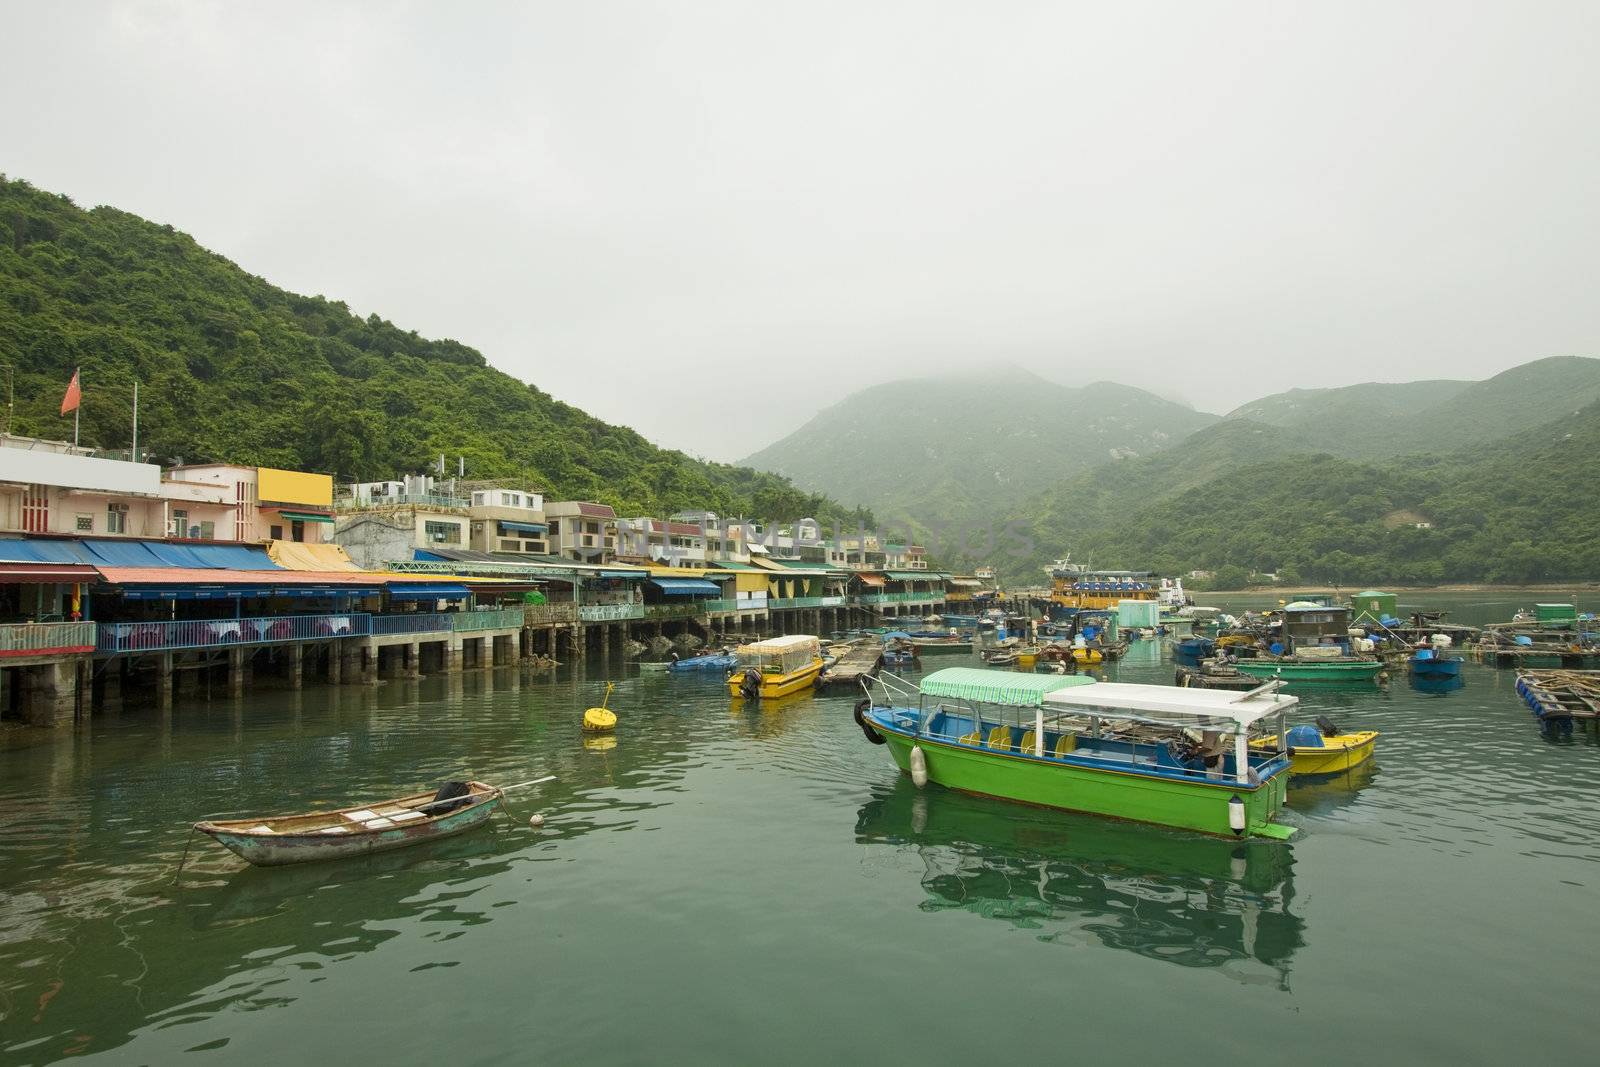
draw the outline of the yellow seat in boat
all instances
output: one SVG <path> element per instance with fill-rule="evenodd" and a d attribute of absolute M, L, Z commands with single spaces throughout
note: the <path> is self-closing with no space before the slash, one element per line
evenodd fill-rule
<path fill-rule="evenodd" d="M 989 731 L 987 747 L 996 750 L 1006 750 L 1010 748 L 1010 728 L 1003 726 L 998 726 Z"/>
<path fill-rule="evenodd" d="M 1036 742 L 1037 736 L 1035 730 L 1027 730 L 1023 734 L 1018 746 L 1018 751 L 1025 754 L 1032 754 L 1036 746 Z"/>
<path fill-rule="evenodd" d="M 1071 733 L 1063 733 L 1057 741 L 1054 752 L 1057 758 L 1061 758 L 1075 751 L 1076 745 L 1076 735 Z"/>
<path fill-rule="evenodd" d="M 982 740 L 980 733 L 976 731 L 963 735 L 959 739 L 959 743 L 967 745 L 976 746 L 980 745 Z"/>

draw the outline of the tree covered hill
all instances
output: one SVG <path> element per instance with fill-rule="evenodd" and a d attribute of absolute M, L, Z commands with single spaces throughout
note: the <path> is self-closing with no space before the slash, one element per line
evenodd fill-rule
<path fill-rule="evenodd" d="M 1476 442 L 1499 439 L 1600 400 L 1600 359 L 1568 356 L 1541 359 L 1517 366 L 1483 381 L 1436 380 L 1401 383 L 1367 383 L 1332 389 L 1294 390 L 1265 397 L 1238 408 L 1227 416 L 1278 426 L 1294 434 L 1299 451 L 1323 451 L 1352 458 L 1381 459 L 1416 452 L 1442 452 L 1467 447 Z"/>
<path fill-rule="evenodd" d="M 1097 565 L 1146 568 L 1180 574 L 1194 568 L 1276 571 L 1287 581 L 1425 583 L 1443 581 L 1520 582 L 1600 577 L 1600 503 L 1590 491 L 1592 458 L 1600 447 L 1600 402 L 1512 435 L 1450 452 L 1368 462 L 1278 448 L 1288 434 L 1232 419 L 1193 437 L 1188 448 L 1125 463 L 1062 484 L 1014 520 L 1033 551 L 1012 553 L 1002 562 L 1017 578 L 1032 579 L 1034 567 L 1066 550 Z M 1265 448 L 1250 447 L 1257 435 Z"/>
<path fill-rule="evenodd" d="M 883 518 L 918 529 L 993 520 L 1065 476 L 1111 461 L 1115 455 L 1156 453 L 1218 419 L 1135 388 L 1105 382 L 1074 388 L 1051 383 L 1019 367 L 997 367 L 978 374 L 900 381 L 862 389 L 818 414 L 800 429 L 743 461 L 748 465 L 785 474 L 804 487 L 825 492 L 848 503 L 870 503 Z"/>
<path fill-rule="evenodd" d="M 370 480 L 423 471 L 440 453 L 464 456 L 470 477 L 516 479 L 555 496 L 600 500 L 628 514 L 700 507 L 726 514 L 778 519 L 804 516 L 871 524 L 871 515 L 797 488 L 781 476 L 700 460 L 652 445 L 635 432 L 603 422 L 489 366 L 477 351 L 451 340 L 429 340 L 375 316 L 359 319 L 343 303 L 285 292 L 202 247 L 182 233 L 109 207 L 82 210 L 67 199 L 0 176 L 0 361 L 14 366 L 16 404 L 12 432 L 56 438 L 71 435 L 70 419 L 58 416 L 60 398 L 74 367 L 83 367 L 82 440 L 107 448 L 128 448 L 132 381 L 140 382 L 140 449 L 163 461 L 229 461 L 331 472 L 341 479 Z"/>

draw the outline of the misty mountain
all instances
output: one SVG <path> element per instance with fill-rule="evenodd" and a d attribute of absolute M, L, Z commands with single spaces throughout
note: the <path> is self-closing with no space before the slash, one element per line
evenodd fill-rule
<path fill-rule="evenodd" d="M 1074 388 L 1049 382 L 1023 369 L 1008 366 L 984 373 L 893 382 L 861 390 L 823 411 L 793 433 L 743 460 L 741 464 L 786 475 L 799 485 L 843 501 L 868 503 L 880 519 L 933 527 L 994 519 L 1051 485 L 1093 467 L 1170 448 L 1196 430 L 1216 422 L 1217 417 L 1160 398 L 1145 390 L 1104 382 Z"/>

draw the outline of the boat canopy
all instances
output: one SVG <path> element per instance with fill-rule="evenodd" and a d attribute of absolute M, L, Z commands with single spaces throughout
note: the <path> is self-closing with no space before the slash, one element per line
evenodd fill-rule
<path fill-rule="evenodd" d="M 958 667 L 939 670 L 923 678 L 919 687 L 925 696 L 944 697 L 1011 707 L 1040 707 L 1046 695 L 1064 689 L 1098 685 L 1093 678 L 1079 675 L 1032 675 Z"/>
<path fill-rule="evenodd" d="M 1108 711 L 1145 721 L 1232 731 L 1298 706 L 1297 698 L 1277 693 L 1275 682 L 1245 693 L 1132 683 L 1098 683 L 1091 687 L 1058 689 L 1045 694 L 1044 706 L 1056 711 L 1104 716 Z"/>
<path fill-rule="evenodd" d="M 738 646 L 735 651 L 741 663 L 778 666 L 784 673 L 793 672 L 821 657 L 820 639 L 811 635 L 789 635 Z"/>

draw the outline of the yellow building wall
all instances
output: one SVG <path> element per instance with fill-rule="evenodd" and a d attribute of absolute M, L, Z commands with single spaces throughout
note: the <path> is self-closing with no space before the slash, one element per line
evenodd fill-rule
<path fill-rule="evenodd" d="M 259 501 L 322 507 L 332 507 L 333 479 L 328 475 L 267 468 L 257 468 L 258 484 L 257 488 Z"/>

